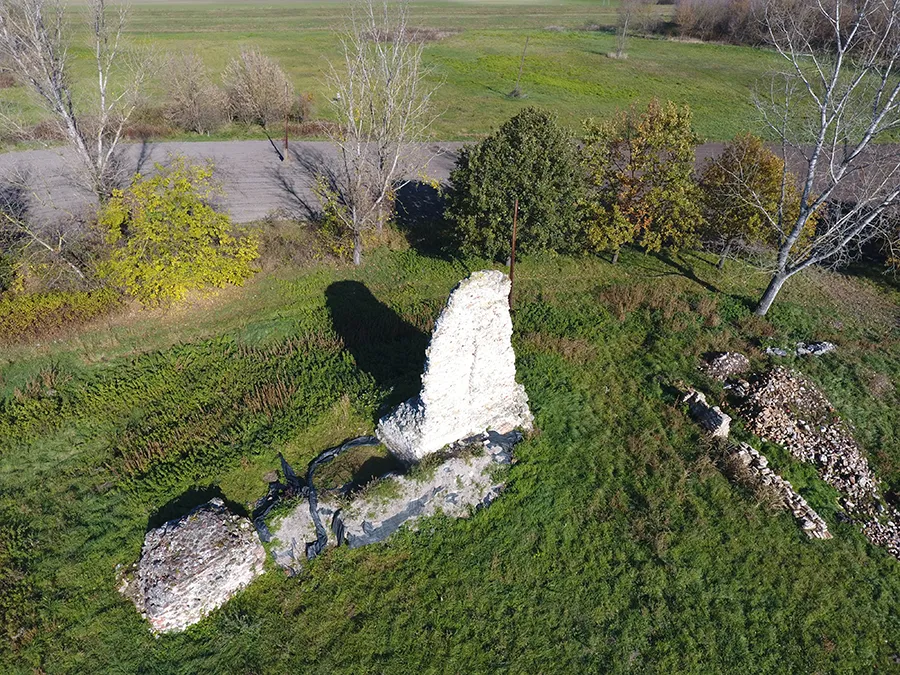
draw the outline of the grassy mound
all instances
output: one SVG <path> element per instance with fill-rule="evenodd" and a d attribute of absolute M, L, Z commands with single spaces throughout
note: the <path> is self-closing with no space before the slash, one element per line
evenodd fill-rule
<path fill-rule="evenodd" d="M 712 388 L 696 370 L 697 356 L 708 350 L 738 349 L 762 365 L 761 346 L 824 338 L 840 346 L 833 355 L 793 363 L 820 386 L 848 422 L 887 486 L 900 489 L 900 421 L 897 292 L 859 279 L 817 272 L 792 281 L 767 320 L 755 319 L 748 308 L 765 280 L 738 265 L 717 273 L 713 259 L 691 254 L 672 260 L 626 252 L 617 267 L 598 259 L 526 258 L 517 267 L 514 345 L 540 433 L 518 447 L 507 490 L 491 507 L 462 522 L 434 518 L 416 533 L 403 532 L 383 545 L 331 552 L 313 562 L 299 579 L 272 569 L 214 615 L 183 634 L 154 639 L 130 603 L 116 592 L 117 567 L 137 559 L 146 528 L 217 494 L 240 507 L 259 497 L 279 451 L 298 468 L 327 446 L 371 430 L 380 411 L 417 391 L 428 333 L 451 288 L 484 260 L 438 260 L 408 251 L 374 251 L 362 269 L 321 268 L 282 271 L 184 307 L 113 319 L 49 346 L 18 345 L 0 354 L 0 509 L 11 544 L 0 546 L 1 589 L 10 589 L 23 606 L 0 605 L 7 640 L 0 641 L 0 670 L 7 672 L 474 672 L 863 672 L 891 668 L 900 647 L 900 564 L 834 517 L 833 492 L 785 453 L 767 450 L 772 461 L 827 520 L 835 539 L 810 542 L 786 513 L 771 514 L 722 476 L 697 429 L 678 406 L 672 385 L 679 380 Z"/>

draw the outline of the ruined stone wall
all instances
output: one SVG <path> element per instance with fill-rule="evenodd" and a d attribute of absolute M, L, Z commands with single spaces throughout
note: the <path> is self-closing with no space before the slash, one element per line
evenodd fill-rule
<path fill-rule="evenodd" d="M 402 404 L 378 423 L 377 435 L 393 453 L 406 462 L 413 463 L 451 443 L 491 430 L 505 433 L 517 428 L 531 429 L 533 420 L 524 388 L 515 381 L 515 355 L 511 344 L 512 326 L 508 302 L 510 279 L 500 271 L 479 271 L 460 283 L 452 293 L 436 324 L 428 350 L 420 395 Z"/>

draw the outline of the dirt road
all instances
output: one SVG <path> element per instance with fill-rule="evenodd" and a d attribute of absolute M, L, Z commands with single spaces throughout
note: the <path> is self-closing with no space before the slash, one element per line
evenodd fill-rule
<path fill-rule="evenodd" d="M 126 145 L 122 154 L 123 172 L 130 176 L 133 172 L 151 173 L 156 163 L 165 164 L 178 154 L 196 160 L 212 160 L 225 194 L 221 205 L 229 210 L 236 222 L 250 222 L 277 213 L 303 217 L 316 202 L 310 190 L 316 175 L 328 171 L 338 156 L 328 142 L 291 142 L 287 160 L 281 158 L 281 143 L 253 141 L 167 142 Z M 51 219 L 82 210 L 93 202 L 92 194 L 81 185 L 76 157 L 67 147 L 0 154 L 0 190 L 13 174 L 27 172 L 31 193 L 27 198 L 28 215 L 37 219 Z M 430 158 L 426 175 L 441 182 L 447 179 L 455 161 L 459 143 L 441 143 L 423 146 L 423 156 Z"/>

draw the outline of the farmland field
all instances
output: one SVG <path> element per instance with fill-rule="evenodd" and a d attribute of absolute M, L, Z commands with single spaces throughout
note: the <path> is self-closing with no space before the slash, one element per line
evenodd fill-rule
<path fill-rule="evenodd" d="M 426 45 L 425 58 L 433 81 L 441 83 L 436 102 L 441 115 L 431 132 L 439 140 L 466 140 L 481 137 L 527 104 L 553 109 L 567 125 L 577 128 L 583 118 L 608 116 L 617 109 L 647 102 L 653 96 L 690 105 L 695 113 L 697 132 L 709 140 L 727 140 L 738 132 L 756 129 L 750 100 L 753 87 L 777 62 L 773 55 L 757 49 L 656 39 L 632 38 L 625 61 L 608 58 L 616 40 L 608 27 L 615 24 L 615 8 L 606 3 L 565 1 L 560 3 L 468 2 L 412 3 L 415 24 L 443 32 L 443 37 Z M 336 31 L 346 16 L 346 3 L 330 2 L 189 4 L 152 2 L 133 5 L 129 27 L 131 43 L 149 49 L 162 64 L 165 53 L 195 50 L 216 77 L 243 46 L 256 46 L 279 61 L 300 91 L 313 93 L 317 118 L 328 119 L 330 93 L 324 90 L 322 75 L 338 56 Z M 0 91 L 7 112 L 33 123 L 41 117 L 20 87 Z M 93 72 L 85 42 L 74 41 L 71 50 L 75 71 L 83 92 L 93 84 Z M 506 97 L 514 86 L 525 38 L 530 38 L 521 85 L 527 97 L 516 100 Z M 259 130 L 231 127 L 217 134 L 219 138 L 263 137 Z M 161 101 L 163 78 L 157 77 L 148 92 L 148 107 Z"/>

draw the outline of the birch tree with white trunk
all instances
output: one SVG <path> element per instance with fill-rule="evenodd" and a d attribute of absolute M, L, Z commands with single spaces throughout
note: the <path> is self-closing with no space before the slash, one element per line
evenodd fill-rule
<path fill-rule="evenodd" d="M 104 202 L 118 182 L 117 152 L 128 120 L 136 108 L 146 72 L 144 64 L 127 56 L 121 43 L 128 13 L 123 6 L 114 12 L 107 8 L 106 0 L 90 0 L 88 5 L 89 29 L 96 82 L 91 105 L 76 106 L 75 100 L 89 100 L 87 95 L 75 96 L 68 52 L 69 39 L 64 8 L 58 0 L 1 0 L 0 5 L 0 52 L 8 61 L 16 76 L 30 89 L 38 103 L 50 114 L 77 155 L 91 189 Z"/>
<path fill-rule="evenodd" d="M 764 17 L 769 40 L 787 67 L 774 77 L 767 97 L 756 100 L 765 122 L 781 145 L 786 184 L 789 170 L 799 177 L 800 210 L 777 208 L 770 216 L 770 226 L 775 229 L 777 244 L 771 279 L 755 310 L 758 315 L 766 315 L 786 281 L 811 265 L 842 265 L 867 242 L 883 233 L 889 212 L 900 200 L 900 154 L 895 146 L 880 143 L 900 127 L 900 0 L 770 0 Z M 815 223 L 815 233 L 809 237 L 809 223 Z"/>
<path fill-rule="evenodd" d="M 373 229 L 380 230 L 392 212 L 395 193 L 424 172 L 428 159 L 421 144 L 436 116 L 432 111 L 432 100 L 436 87 L 428 82 L 428 71 L 422 64 L 423 43 L 410 23 L 408 3 L 404 0 L 361 0 L 352 6 L 347 30 L 339 37 L 343 58 L 338 64 L 332 64 L 327 80 L 330 91 L 334 92 L 333 108 L 338 120 L 330 136 L 338 151 L 337 165 L 327 180 L 328 201 L 334 206 L 329 210 L 353 236 L 353 262 L 360 265 L 363 251 L 363 232 Z"/>

